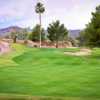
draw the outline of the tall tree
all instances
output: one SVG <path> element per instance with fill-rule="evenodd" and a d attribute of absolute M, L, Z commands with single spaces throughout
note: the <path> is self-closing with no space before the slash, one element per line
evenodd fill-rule
<path fill-rule="evenodd" d="M 11 32 L 11 38 L 13 39 L 13 43 L 16 43 L 17 39 L 17 34 L 19 33 L 15 32 Z"/>
<path fill-rule="evenodd" d="M 39 41 L 40 39 L 39 35 L 40 37 L 40 25 L 37 24 L 33 29 L 31 35 L 30 33 L 29 39 L 35 42 Z M 45 31 L 42 27 L 41 30 L 41 41 L 45 40 Z"/>
<path fill-rule="evenodd" d="M 39 1 L 36 5 L 35 10 L 37 14 L 38 12 L 39 16 L 40 28 L 40 49 L 41 47 L 41 13 L 42 15 L 45 11 L 45 8 L 43 4 L 40 2 Z"/>
<path fill-rule="evenodd" d="M 59 20 L 56 20 L 58 21 L 51 23 L 53 24 L 49 24 L 49 26 L 47 30 L 48 32 L 48 37 L 51 41 L 56 43 L 56 48 L 58 48 L 58 42 L 61 41 L 62 41 L 66 38 L 67 38 L 68 31 L 67 30 L 64 25 L 65 24 L 60 24 Z"/>
<path fill-rule="evenodd" d="M 96 7 L 96 11 L 92 13 L 92 18 L 90 23 L 88 24 L 87 25 L 84 31 L 84 32 L 81 33 L 81 35 L 84 39 L 85 44 L 91 46 L 95 46 L 100 47 L 100 5 Z"/>

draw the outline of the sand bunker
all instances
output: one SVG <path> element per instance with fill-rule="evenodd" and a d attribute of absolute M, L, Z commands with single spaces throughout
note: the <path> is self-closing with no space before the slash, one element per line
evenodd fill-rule
<path fill-rule="evenodd" d="M 86 56 L 91 55 L 91 50 L 86 48 L 81 49 L 80 51 L 76 52 L 65 52 L 63 53 L 67 55 L 80 56 Z"/>

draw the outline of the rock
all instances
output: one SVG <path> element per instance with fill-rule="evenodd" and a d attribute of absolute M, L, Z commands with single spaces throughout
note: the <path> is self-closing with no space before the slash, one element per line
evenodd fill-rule
<path fill-rule="evenodd" d="M 35 43 L 35 42 L 28 40 L 27 41 L 27 46 L 30 47 L 39 47 L 39 43 Z"/>

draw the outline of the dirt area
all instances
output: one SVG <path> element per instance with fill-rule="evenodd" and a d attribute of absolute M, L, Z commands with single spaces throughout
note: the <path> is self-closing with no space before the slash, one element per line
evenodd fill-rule
<path fill-rule="evenodd" d="M 6 42 L 2 41 L 0 41 L 0 54 L 7 53 L 11 51 L 10 44 Z"/>
<path fill-rule="evenodd" d="M 63 53 L 67 55 L 80 56 L 86 56 L 91 55 L 92 50 L 91 52 L 91 50 L 86 48 L 82 48 L 80 51 L 76 52 L 65 52 Z"/>

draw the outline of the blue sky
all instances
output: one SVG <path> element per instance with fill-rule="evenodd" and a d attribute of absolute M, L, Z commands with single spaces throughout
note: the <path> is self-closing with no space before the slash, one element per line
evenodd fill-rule
<path fill-rule="evenodd" d="M 62 23 L 64 23 L 67 28 L 70 29 L 83 29 L 88 22 L 90 21 L 91 17 L 91 12 L 94 11 L 95 11 L 95 7 L 100 4 L 100 0 L 41 0 L 44 4 L 46 8 L 46 12 L 42 15 L 42 23 L 43 27 L 47 27 L 50 22 L 51 24 L 51 22 L 59 19 Z M 0 28 L 2 28 L 10 26 L 30 27 L 32 28 L 34 25 L 39 23 L 38 19 L 38 15 L 35 13 L 34 8 L 36 4 L 37 1 L 40 1 L 38 0 L 0 0 Z"/>

